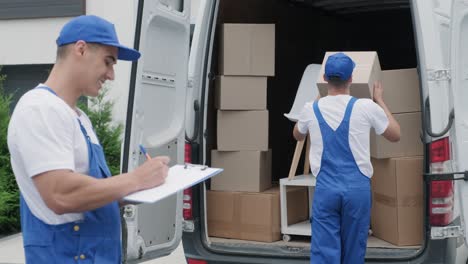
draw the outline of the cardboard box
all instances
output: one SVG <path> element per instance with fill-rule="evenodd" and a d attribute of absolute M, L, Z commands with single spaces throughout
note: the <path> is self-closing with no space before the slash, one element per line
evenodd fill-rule
<path fill-rule="evenodd" d="M 271 163 L 271 150 L 267 151 L 222 151 L 212 150 L 211 163 L 211 167 L 223 168 L 224 170 L 221 174 L 211 179 L 211 190 L 224 191 L 235 191 L 260 192 L 270 188 L 272 186 Z"/>
<path fill-rule="evenodd" d="M 385 158 L 389 158 L 411 156 L 419 156 L 423 155 L 423 145 L 420 138 L 421 122 L 421 113 L 419 112 L 394 114 L 395 119 L 399 122 L 401 130 L 400 142 L 390 142 L 380 135 L 376 135 L 372 130 L 370 136 L 370 148 L 372 157 L 381 159 Z"/>
<path fill-rule="evenodd" d="M 382 83 L 384 90 L 383 97 L 387 106 L 392 113 L 399 113 L 416 112 L 420 111 L 420 91 L 419 76 L 416 68 L 409 69 L 403 69 L 382 71 Z"/>
<path fill-rule="evenodd" d="M 256 76 L 274 76 L 275 72 L 275 24 L 221 24 L 219 63 L 219 69 L 220 75 L 233 75 Z"/>
<path fill-rule="evenodd" d="M 376 80 L 381 80 L 381 69 L 377 53 L 373 50 L 368 52 L 343 52 L 351 58 L 356 63 L 352 76 L 352 83 L 350 89 L 351 95 L 358 98 L 372 98 L 373 85 Z M 317 79 L 317 84 L 321 97 L 328 95 L 328 83 L 323 79 L 325 63 L 330 55 L 337 53 L 338 52 L 326 52 L 322 65 L 322 67 Z"/>
<path fill-rule="evenodd" d="M 266 110 L 267 106 L 267 77 L 249 76 L 217 76 L 215 83 L 215 108 L 222 110 Z"/>
<path fill-rule="evenodd" d="M 221 151 L 255 150 L 259 150 L 268 151 L 268 110 L 240 111 L 224 111 L 218 110 L 217 115 L 217 149 Z"/>
<path fill-rule="evenodd" d="M 279 190 L 274 191 L 258 193 L 234 192 L 212 191 L 207 191 L 207 212 L 208 236 L 267 242 L 272 242 L 280 240 L 280 205 Z"/>
<path fill-rule="evenodd" d="M 423 240 L 423 190 L 424 186 L 423 179 L 423 161 L 422 157 L 403 157 L 405 158 L 383 159 L 372 159 L 372 163 L 374 167 L 374 174 L 372 178 L 372 185 L 373 195 L 371 223 L 374 236 L 399 246 L 405 246 L 420 245 Z"/>

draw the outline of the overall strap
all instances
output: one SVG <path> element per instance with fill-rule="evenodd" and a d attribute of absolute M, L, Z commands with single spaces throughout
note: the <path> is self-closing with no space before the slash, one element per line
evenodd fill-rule
<path fill-rule="evenodd" d="M 326 125 L 326 123 L 323 117 L 321 112 L 320 111 L 318 105 L 318 101 L 320 100 L 315 100 L 313 104 L 314 112 L 316 116 L 317 120 L 320 124 L 325 123 Z"/>
<path fill-rule="evenodd" d="M 345 122 L 349 122 L 352 111 L 354 105 L 357 100 L 357 98 L 353 97 L 351 97 L 350 101 L 348 103 L 343 120 Z"/>
<path fill-rule="evenodd" d="M 82 123 L 78 117 L 77 119 L 80 126 L 80 128 L 83 134 L 88 142 L 92 142 L 90 140 L 90 138 L 86 130 L 82 124 Z"/>

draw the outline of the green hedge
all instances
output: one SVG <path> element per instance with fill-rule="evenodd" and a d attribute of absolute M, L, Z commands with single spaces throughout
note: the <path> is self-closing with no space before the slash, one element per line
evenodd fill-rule
<path fill-rule="evenodd" d="M 10 118 L 10 107 L 12 96 L 6 94 L 3 87 L 3 83 L 6 77 L 6 76 L 0 73 L 0 234 L 7 234 L 19 231 L 20 229 L 19 214 L 19 191 L 11 168 L 10 157 L 7 144 L 7 131 Z"/>

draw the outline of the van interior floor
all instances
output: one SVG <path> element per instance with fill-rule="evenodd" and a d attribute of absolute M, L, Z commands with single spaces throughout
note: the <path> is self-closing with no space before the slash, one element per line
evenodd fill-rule
<path fill-rule="evenodd" d="M 270 256 L 274 256 L 279 253 L 283 255 L 288 255 L 296 257 L 306 258 L 310 256 L 310 236 L 292 236 L 292 240 L 288 242 L 281 240 L 270 243 L 233 239 L 220 238 L 214 237 L 209 237 L 209 246 L 212 250 L 229 252 L 231 253 L 236 252 L 251 255 L 255 255 L 260 254 Z M 413 256 L 420 251 L 420 246 L 397 246 L 370 235 L 367 244 L 366 258 L 370 258 L 372 259 L 385 257 L 390 258 L 404 258 Z"/>
<path fill-rule="evenodd" d="M 275 242 L 269 243 L 243 240 L 212 237 L 209 238 L 212 244 L 239 244 L 262 245 L 278 246 L 301 247 L 305 247 L 310 248 L 310 237 L 306 236 L 292 236 L 292 240 L 288 242 L 281 240 Z M 376 248 L 399 249 L 417 249 L 421 246 L 397 246 L 378 238 L 371 235 L 368 237 L 367 248 Z"/>

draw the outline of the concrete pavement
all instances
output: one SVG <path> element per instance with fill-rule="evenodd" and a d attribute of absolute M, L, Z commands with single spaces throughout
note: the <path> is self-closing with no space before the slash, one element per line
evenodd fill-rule
<path fill-rule="evenodd" d="M 6 237 L 0 239 L 0 264 L 23 264 L 25 263 L 23 250 L 22 237 L 20 233 Z M 141 264 L 165 264 L 169 263 L 174 264 L 186 264 L 182 243 L 180 243 L 179 247 L 170 255 L 165 257 L 154 260 L 144 262 Z"/>

